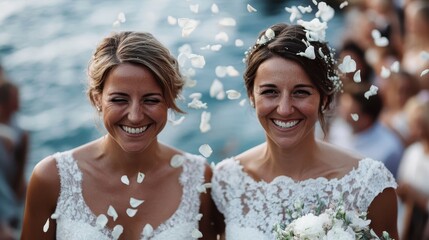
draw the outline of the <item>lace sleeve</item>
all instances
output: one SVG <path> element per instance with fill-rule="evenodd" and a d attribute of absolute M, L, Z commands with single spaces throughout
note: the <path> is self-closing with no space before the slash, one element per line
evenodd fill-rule
<path fill-rule="evenodd" d="M 364 166 L 363 166 L 365 170 L 361 171 L 362 175 L 356 177 L 362 177 L 363 181 L 360 197 L 359 201 L 361 205 L 361 209 L 367 209 L 376 196 L 380 194 L 384 189 L 389 188 L 396 188 L 397 186 L 395 179 L 391 173 L 384 165 L 382 162 L 369 159 L 363 159 Z"/>

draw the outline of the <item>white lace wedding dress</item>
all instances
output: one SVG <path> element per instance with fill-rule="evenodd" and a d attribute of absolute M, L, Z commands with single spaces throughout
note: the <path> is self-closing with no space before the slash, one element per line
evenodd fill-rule
<path fill-rule="evenodd" d="M 291 222 L 291 217 L 285 209 L 293 209 L 294 204 L 298 202 L 304 203 L 303 210 L 304 214 L 312 212 L 319 201 L 323 201 L 327 206 L 335 207 L 341 200 L 348 210 L 366 211 L 374 198 L 386 188 L 397 186 L 394 178 L 381 162 L 366 158 L 361 160 L 358 167 L 339 179 L 332 179 L 320 178 L 297 181 L 285 176 L 278 176 L 272 182 L 256 181 L 244 171 L 239 162 L 232 157 L 219 163 L 215 169 L 212 181 L 212 196 L 219 210 L 225 217 L 227 240 L 267 240 L 275 239 L 273 228 L 276 224 L 281 223 L 287 224 Z"/>
<path fill-rule="evenodd" d="M 101 229 L 96 225 L 96 217 L 85 203 L 82 193 L 82 174 L 72 156 L 72 151 L 54 154 L 59 172 L 61 184 L 61 191 L 59 196 L 55 213 L 57 216 L 57 232 L 56 236 L 58 240 L 87 240 L 95 240 L 114 239 L 111 230 L 105 227 Z M 183 187 L 183 195 L 179 206 L 175 213 L 167 220 L 155 229 L 151 237 L 145 236 L 141 233 L 141 239 L 177 240 L 192 239 L 192 231 L 198 228 L 198 218 L 200 203 L 199 192 L 197 186 L 201 186 L 204 182 L 205 159 L 199 156 L 189 154 L 185 154 L 186 159 L 182 165 L 183 170 L 178 180 Z"/>

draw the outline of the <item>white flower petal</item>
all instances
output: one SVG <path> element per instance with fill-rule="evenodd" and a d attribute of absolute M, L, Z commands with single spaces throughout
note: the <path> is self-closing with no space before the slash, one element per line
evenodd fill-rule
<path fill-rule="evenodd" d="M 101 229 L 105 227 L 108 221 L 108 218 L 105 216 L 107 215 L 102 214 L 98 215 L 98 216 L 96 220 L 96 225 Z"/>
<path fill-rule="evenodd" d="M 118 215 L 116 211 L 113 206 L 109 205 L 108 212 L 107 210 L 107 215 L 112 217 L 115 222 L 118 217 Z"/>
<path fill-rule="evenodd" d="M 228 17 L 226 18 L 222 18 L 219 22 L 220 25 L 223 26 L 236 26 L 236 20 L 233 18 Z"/>
<path fill-rule="evenodd" d="M 238 47 L 242 47 L 244 44 L 243 40 L 239 39 L 236 39 L 235 42 L 235 46 Z"/>
<path fill-rule="evenodd" d="M 233 90 L 227 90 L 226 92 L 228 99 L 232 100 L 239 99 L 241 97 L 241 93 L 237 92 L 239 91 Z"/>
<path fill-rule="evenodd" d="M 232 77 L 236 77 L 240 75 L 240 73 L 232 66 L 227 66 L 226 68 L 226 72 L 228 75 L 228 76 Z"/>
<path fill-rule="evenodd" d="M 387 68 L 383 66 L 382 67 L 380 75 L 382 78 L 386 78 L 390 77 L 391 73 L 391 71 Z"/>
<path fill-rule="evenodd" d="M 358 121 L 359 119 L 359 115 L 355 113 L 353 113 L 352 115 L 351 113 L 351 117 L 354 121 Z"/>
<path fill-rule="evenodd" d="M 202 93 L 198 92 L 196 92 L 191 94 L 190 93 L 189 98 L 192 98 L 201 99 L 202 95 Z"/>
<path fill-rule="evenodd" d="M 420 75 L 422 77 L 428 73 L 429 73 L 429 69 L 426 69 L 422 71 Z"/>
<path fill-rule="evenodd" d="M 302 15 L 298 8 L 295 6 L 290 7 L 292 8 L 286 7 L 285 6 L 285 11 L 289 13 L 290 13 L 290 19 L 289 17 L 290 22 L 294 22 L 297 19 L 301 19 L 302 17 Z"/>
<path fill-rule="evenodd" d="M 171 167 L 176 168 L 177 168 L 183 165 L 184 161 L 185 161 L 185 157 L 184 156 L 180 154 L 177 154 L 175 155 L 171 158 L 170 163 Z"/>
<path fill-rule="evenodd" d="M 119 12 L 121 13 L 118 13 L 117 20 L 121 23 L 122 23 L 126 22 L 126 18 L 124 13 L 123 12 Z"/>
<path fill-rule="evenodd" d="M 190 54 L 189 57 L 189 58 L 191 61 L 191 63 L 192 67 L 199 68 L 203 68 L 205 65 L 205 61 L 204 56 L 194 54 Z"/>
<path fill-rule="evenodd" d="M 188 7 L 190 7 L 191 12 L 196 13 L 200 12 L 199 11 L 199 4 L 192 4 Z"/>
<path fill-rule="evenodd" d="M 153 228 L 150 224 L 146 224 L 143 229 L 143 234 L 145 237 L 149 237 L 153 236 Z"/>
<path fill-rule="evenodd" d="M 310 13 L 312 12 L 312 8 L 310 5 L 306 7 L 300 6 L 298 6 L 298 10 L 299 9 L 301 13 L 305 14 L 306 13 Z"/>
<path fill-rule="evenodd" d="M 371 85 L 370 89 L 366 92 L 364 93 L 364 97 L 367 99 L 369 99 L 369 97 L 377 94 L 378 89 L 379 88 L 373 85 Z"/>
<path fill-rule="evenodd" d="M 198 109 L 207 109 L 207 103 L 203 103 L 203 102 L 196 98 L 193 98 L 191 102 L 187 104 L 189 108 Z"/>
<path fill-rule="evenodd" d="M 218 32 L 220 33 L 216 34 L 215 38 L 215 42 L 216 41 L 228 42 L 229 38 L 228 34 L 224 32 Z"/>
<path fill-rule="evenodd" d="M 217 4 L 213 3 L 211 6 L 211 12 L 215 14 L 217 14 L 219 12 L 219 8 L 218 8 Z"/>
<path fill-rule="evenodd" d="M 134 208 L 136 208 L 144 202 L 144 200 L 140 200 L 132 197 L 130 199 L 130 206 Z"/>
<path fill-rule="evenodd" d="M 167 20 L 170 25 L 176 25 L 177 23 L 177 19 L 171 16 L 169 16 L 168 15 Z"/>
<path fill-rule="evenodd" d="M 196 215 L 195 220 L 200 221 L 202 219 L 203 215 L 203 214 L 200 213 Z"/>
<path fill-rule="evenodd" d="M 213 151 L 211 147 L 208 144 L 204 144 L 199 147 L 199 151 L 203 156 L 207 158 L 211 156 L 209 155 L 211 155 Z"/>
<path fill-rule="evenodd" d="M 185 118 L 185 116 L 182 116 L 178 119 L 176 119 L 176 115 L 174 111 L 173 110 L 169 108 L 167 112 L 167 116 L 168 122 L 169 122 L 174 126 L 180 125 L 184 120 Z"/>
<path fill-rule="evenodd" d="M 269 28 L 265 31 L 265 35 L 268 39 L 269 40 L 273 39 L 275 36 L 275 32 L 270 28 Z"/>
<path fill-rule="evenodd" d="M 354 73 L 353 78 L 354 82 L 359 83 L 361 82 L 361 74 L 360 76 L 361 70 L 358 70 Z"/>
<path fill-rule="evenodd" d="M 373 39 L 376 46 L 380 47 L 384 47 L 388 45 L 389 43 L 388 39 L 386 37 L 382 37 L 382 36 L 379 30 L 375 29 L 374 28 L 371 32 L 371 35 Z"/>
<path fill-rule="evenodd" d="M 210 46 L 210 50 L 215 51 L 219 51 L 222 47 L 222 45 L 220 44 L 217 44 Z"/>
<path fill-rule="evenodd" d="M 301 52 L 296 55 L 300 55 L 306 57 L 310 59 L 314 59 L 316 58 L 314 48 L 313 46 L 308 46 L 303 54 L 302 52 Z"/>
<path fill-rule="evenodd" d="M 343 58 L 343 62 L 338 66 L 339 70 L 343 73 L 348 73 L 356 71 L 356 62 L 349 56 L 351 55 L 348 55 Z"/>
<path fill-rule="evenodd" d="M 138 210 L 137 209 L 127 208 L 126 212 L 129 217 L 134 217 Z"/>
<path fill-rule="evenodd" d="M 201 193 L 207 193 L 207 191 L 206 190 L 212 186 L 211 183 L 204 183 L 204 184 L 197 186 L 197 191 Z"/>
<path fill-rule="evenodd" d="M 46 232 L 50 229 L 49 228 L 50 223 L 49 218 L 48 218 L 45 223 L 43 227 L 43 232 L 47 233 Z"/>
<path fill-rule="evenodd" d="M 123 175 L 121 178 L 121 182 L 126 185 L 129 185 L 130 184 L 129 179 L 127 175 Z"/>
<path fill-rule="evenodd" d="M 198 229 L 194 229 L 192 232 L 192 237 L 195 238 L 199 238 L 203 237 L 203 235 Z"/>
<path fill-rule="evenodd" d="M 390 67 L 390 70 L 393 72 L 398 73 L 400 70 L 400 65 L 399 61 L 395 61 Z"/>
<path fill-rule="evenodd" d="M 201 115 L 200 130 L 203 133 L 207 132 L 211 129 L 211 125 L 209 123 L 211 116 L 210 112 L 203 111 Z"/>
<path fill-rule="evenodd" d="M 121 225 L 117 225 L 113 228 L 112 235 L 115 240 L 119 239 L 120 236 L 123 232 L 123 226 Z"/>
<path fill-rule="evenodd" d="M 212 84 L 210 88 L 210 95 L 212 98 L 215 97 L 219 100 L 222 100 L 225 96 L 225 95 L 222 82 L 217 79 L 215 79 Z"/>
<path fill-rule="evenodd" d="M 247 4 L 247 10 L 249 13 L 256 12 L 258 11 L 254 8 L 254 7 L 249 4 Z"/>
<path fill-rule="evenodd" d="M 199 22 L 193 19 L 185 18 L 179 18 L 178 20 L 178 24 L 182 29 L 182 37 L 186 37 L 190 35 L 196 28 L 198 26 Z"/>
<path fill-rule="evenodd" d="M 348 4 L 348 1 L 345 1 L 341 3 L 339 7 L 341 9 L 342 9 L 347 6 L 348 6 L 349 2 Z"/>
<path fill-rule="evenodd" d="M 317 11 L 315 15 L 318 19 L 319 17 L 321 18 L 323 22 L 327 22 L 331 19 L 332 19 L 335 14 L 335 12 L 333 8 L 328 5 L 324 2 L 319 2 L 318 5 L 318 13 Z"/>
<path fill-rule="evenodd" d="M 215 73 L 217 77 L 222 78 L 226 76 L 227 72 L 227 70 L 225 66 L 217 66 L 215 69 Z"/>
<path fill-rule="evenodd" d="M 57 219 L 59 216 L 59 214 L 55 212 L 51 215 L 51 219 Z"/>
<path fill-rule="evenodd" d="M 244 106 L 246 104 L 247 100 L 248 99 L 244 99 L 240 101 L 239 104 L 240 106 Z"/>

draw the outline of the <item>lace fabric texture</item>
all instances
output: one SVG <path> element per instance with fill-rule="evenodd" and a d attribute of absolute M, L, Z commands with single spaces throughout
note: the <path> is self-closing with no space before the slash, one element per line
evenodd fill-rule
<path fill-rule="evenodd" d="M 105 227 L 100 229 L 96 223 L 97 216 L 91 212 L 90 208 L 85 203 L 82 193 L 82 174 L 76 162 L 73 158 L 71 150 L 66 152 L 56 153 L 54 156 L 57 162 L 61 184 L 61 189 L 55 213 L 57 216 L 57 232 L 56 236 L 58 240 L 78 240 L 95 239 L 100 240 L 114 239 L 111 230 Z M 183 155 L 187 157 L 182 166 L 183 170 L 178 180 L 183 187 L 182 199 L 176 212 L 168 219 L 163 223 L 153 230 L 153 235 L 149 237 L 142 234 L 140 239 L 165 240 L 172 239 L 176 240 L 185 239 L 192 239 L 192 231 L 198 228 L 198 218 L 200 203 L 200 193 L 197 187 L 204 183 L 205 158 L 187 153 Z"/>
<path fill-rule="evenodd" d="M 275 239 L 273 228 L 276 224 L 283 223 L 288 224 L 293 220 L 287 210 L 292 210 L 295 203 L 300 202 L 304 204 L 303 209 L 304 215 L 314 211 L 321 201 L 328 207 L 344 206 L 348 210 L 354 210 L 360 212 L 366 211 L 374 198 L 386 188 L 396 188 L 397 185 L 394 178 L 381 162 L 366 158 L 361 160 L 358 167 L 352 170 L 342 178 L 327 179 L 325 178 L 309 179 L 301 181 L 296 181 L 286 176 L 278 176 L 272 182 L 256 181 L 244 171 L 239 162 L 233 158 L 229 158 L 218 164 L 214 172 L 212 183 L 212 197 L 219 210 L 225 217 L 227 240 L 244 239 L 248 240 Z"/>

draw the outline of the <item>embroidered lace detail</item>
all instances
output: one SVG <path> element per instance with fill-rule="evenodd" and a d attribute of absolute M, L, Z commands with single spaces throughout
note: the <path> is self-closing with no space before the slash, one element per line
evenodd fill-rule
<path fill-rule="evenodd" d="M 245 172 L 239 162 L 233 158 L 229 158 L 218 164 L 214 172 L 212 183 L 212 196 L 218 208 L 225 216 L 226 228 L 226 239 L 230 240 L 237 239 L 276 239 L 272 231 L 274 225 L 281 222 L 288 223 L 292 221 L 291 216 L 287 212 L 298 200 L 304 204 L 303 214 L 313 212 L 320 201 L 330 207 L 335 207 L 341 202 L 347 210 L 366 211 L 374 198 L 386 188 L 396 188 L 397 185 L 392 175 L 381 162 L 366 158 L 361 160 L 357 169 L 351 171 L 342 178 L 328 179 L 324 178 L 310 179 L 302 181 L 296 181 L 286 176 L 278 176 L 272 182 L 256 181 Z"/>
<path fill-rule="evenodd" d="M 96 217 L 85 203 L 82 193 L 82 174 L 76 162 L 73 158 L 71 150 L 66 152 L 57 153 L 53 156 L 56 160 L 61 182 L 61 188 L 55 213 L 58 215 L 57 222 L 57 240 L 65 239 L 69 240 L 74 239 L 80 240 L 89 239 L 113 239 L 112 231 L 106 227 L 101 229 L 96 224 Z M 198 228 L 198 224 L 197 215 L 199 214 L 200 200 L 200 193 L 197 187 L 204 183 L 205 159 L 200 156 L 185 153 L 186 160 L 182 166 L 183 170 L 179 177 L 179 181 L 183 188 L 182 198 L 178 208 L 174 214 L 167 220 L 155 229 L 152 237 L 148 237 L 141 235 L 141 239 L 192 239 L 191 235 L 193 230 Z"/>

